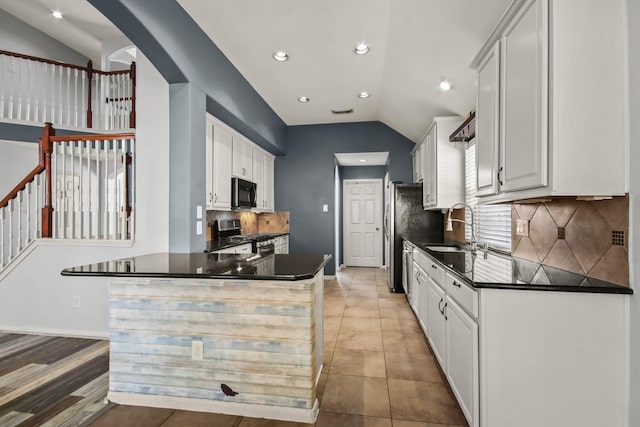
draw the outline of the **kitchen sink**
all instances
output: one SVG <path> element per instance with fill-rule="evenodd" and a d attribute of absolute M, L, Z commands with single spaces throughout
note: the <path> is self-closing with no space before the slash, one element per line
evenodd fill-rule
<path fill-rule="evenodd" d="M 455 246 L 424 246 L 429 250 L 435 252 L 465 252 L 465 250 L 459 247 Z"/>

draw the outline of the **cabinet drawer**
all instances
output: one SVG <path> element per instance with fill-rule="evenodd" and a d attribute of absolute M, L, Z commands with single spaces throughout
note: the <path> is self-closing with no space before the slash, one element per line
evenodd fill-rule
<path fill-rule="evenodd" d="M 444 283 L 445 273 L 444 269 L 436 262 L 421 252 L 422 257 L 420 260 L 420 265 L 423 269 L 436 283 L 442 287 L 444 287 Z"/>
<path fill-rule="evenodd" d="M 476 318 L 478 317 L 478 293 L 473 289 L 461 280 L 446 272 L 445 285 L 447 294 L 457 302 L 463 309 Z"/>

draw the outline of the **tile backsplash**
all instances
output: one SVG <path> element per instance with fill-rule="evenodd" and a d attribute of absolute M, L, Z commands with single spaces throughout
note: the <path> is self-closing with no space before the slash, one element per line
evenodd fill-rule
<path fill-rule="evenodd" d="M 212 227 L 216 220 L 221 219 L 241 219 L 242 234 L 281 232 L 285 233 L 289 233 L 289 212 L 258 213 L 250 212 L 218 211 L 207 211 L 207 240 L 214 239 Z"/>
<path fill-rule="evenodd" d="M 561 198 L 542 203 L 512 204 L 512 255 L 518 257 L 577 273 L 619 284 L 629 286 L 628 238 L 629 218 L 629 196 L 597 201 L 579 201 L 574 198 Z M 516 223 L 518 219 L 529 221 L 529 236 L 525 237 L 516 235 Z"/>

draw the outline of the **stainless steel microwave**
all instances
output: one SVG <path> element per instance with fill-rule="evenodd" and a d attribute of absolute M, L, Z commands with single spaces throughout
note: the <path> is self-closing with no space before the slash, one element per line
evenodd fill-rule
<path fill-rule="evenodd" d="M 232 194 L 232 209 L 250 209 L 257 206 L 257 187 L 256 183 L 233 177 L 231 182 Z"/>

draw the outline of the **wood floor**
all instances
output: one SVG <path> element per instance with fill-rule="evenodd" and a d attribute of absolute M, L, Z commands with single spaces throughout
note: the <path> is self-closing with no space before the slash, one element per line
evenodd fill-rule
<path fill-rule="evenodd" d="M 104 403 L 108 386 L 108 342 L 96 340 L 0 333 L 0 427 L 53 426 L 78 426 L 86 423 L 108 408 Z"/>

